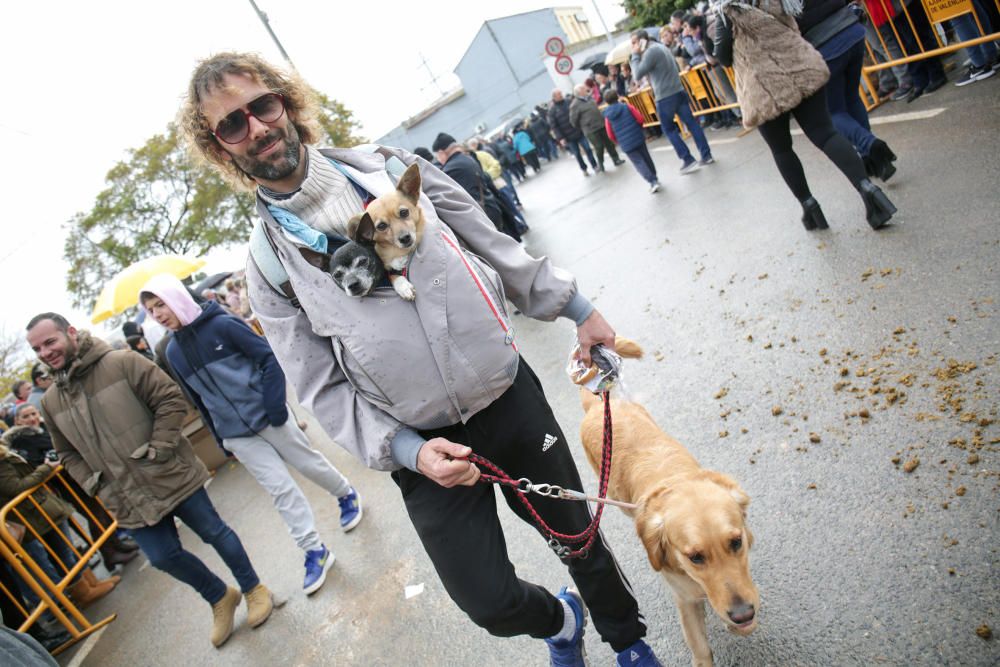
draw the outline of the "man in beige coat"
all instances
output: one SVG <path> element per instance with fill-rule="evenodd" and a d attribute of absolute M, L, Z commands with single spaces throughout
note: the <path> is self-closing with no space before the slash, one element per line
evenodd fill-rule
<path fill-rule="evenodd" d="M 153 566 L 191 586 L 212 606 L 214 619 L 211 641 L 218 648 L 229 638 L 242 593 L 227 585 L 181 545 L 173 518 L 179 518 L 216 550 L 232 572 L 248 602 L 248 623 L 255 628 L 267 619 L 274 605 L 270 593 L 258 578 L 236 533 L 219 517 L 203 486 L 209 475 L 180 429 L 189 407 L 178 386 L 150 360 L 129 350 L 117 351 L 85 331 L 77 331 L 64 317 L 55 313 L 41 313 L 27 324 L 27 340 L 40 360 L 48 366 L 56 381 L 42 399 L 42 409 L 54 446 L 65 468 L 87 493 L 97 496 L 116 517 L 121 528 L 128 529 Z"/>

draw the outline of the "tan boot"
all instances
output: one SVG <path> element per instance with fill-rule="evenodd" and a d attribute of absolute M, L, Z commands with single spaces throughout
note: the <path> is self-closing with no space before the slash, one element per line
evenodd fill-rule
<path fill-rule="evenodd" d="M 259 584 L 245 595 L 248 608 L 248 624 L 253 628 L 257 627 L 265 622 L 269 617 L 274 607 L 272 594 L 263 584 Z"/>
<path fill-rule="evenodd" d="M 113 579 L 99 580 L 89 568 L 83 570 L 79 581 L 68 588 L 67 592 L 77 606 L 84 608 L 112 591 L 120 578 L 114 577 Z"/>
<path fill-rule="evenodd" d="M 107 578 L 103 580 L 99 580 L 92 570 L 88 569 L 82 570 L 81 574 L 82 578 L 87 581 L 91 587 L 96 586 L 101 582 L 112 582 L 115 586 L 121 581 L 121 577 L 117 575 L 111 575 Z"/>
<path fill-rule="evenodd" d="M 213 617 L 213 627 L 211 635 L 211 643 L 218 648 L 228 640 L 233 630 L 235 613 L 241 600 L 240 591 L 228 586 L 226 592 L 220 601 L 212 605 Z"/>

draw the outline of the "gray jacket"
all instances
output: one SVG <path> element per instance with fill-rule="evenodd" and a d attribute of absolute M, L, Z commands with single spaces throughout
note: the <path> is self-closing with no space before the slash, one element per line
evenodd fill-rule
<path fill-rule="evenodd" d="M 660 100 L 674 95 L 683 90 L 678 67 L 675 59 L 665 46 L 657 42 L 649 41 L 645 50 L 642 54 L 632 54 L 631 59 L 632 70 L 634 79 L 638 80 L 647 76 L 653 90 L 655 100 Z"/>
<path fill-rule="evenodd" d="M 571 124 L 575 127 L 579 128 L 585 135 L 590 135 L 596 132 L 605 131 L 605 126 L 604 119 L 595 101 L 590 98 L 581 98 L 575 95 L 570 104 L 570 110 L 569 115 Z"/>
<path fill-rule="evenodd" d="M 577 320 L 593 307 L 579 294 L 573 277 L 544 258 L 532 258 L 511 238 L 497 231 L 475 201 L 457 184 L 430 163 L 399 149 L 386 149 L 407 164 L 419 163 L 422 181 L 421 205 L 426 221 L 423 236 L 407 270 L 418 296 L 414 302 L 403 301 L 391 288 L 379 288 L 366 298 L 349 297 L 335 285 L 330 275 L 305 259 L 297 242 L 279 227 L 260 200 L 257 207 L 301 304 L 301 310 L 271 288 L 251 260 L 247 265 L 248 296 L 278 359 L 302 404 L 314 414 L 330 437 L 371 468 L 386 470 L 399 468 L 392 455 L 392 441 L 405 434 L 417 443 L 409 454 L 413 462 L 422 439 L 410 429 L 429 429 L 464 422 L 498 398 L 512 383 L 520 361 L 505 297 L 509 297 L 525 315 L 547 321 L 563 314 Z M 356 182 L 377 197 L 393 189 L 382 154 L 339 149 L 321 151 L 344 166 Z"/>

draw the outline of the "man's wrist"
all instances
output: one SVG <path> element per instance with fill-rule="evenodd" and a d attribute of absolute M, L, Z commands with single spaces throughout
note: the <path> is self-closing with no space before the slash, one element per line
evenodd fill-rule
<path fill-rule="evenodd" d="M 582 325 L 594 310 L 594 306 L 587 298 L 577 291 L 571 298 L 559 315 L 565 317 L 573 321 L 578 326 Z"/>
<path fill-rule="evenodd" d="M 427 440 L 421 436 L 415 431 L 407 427 L 402 427 L 395 435 L 390 443 L 390 451 L 392 458 L 395 463 L 415 472 L 419 472 L 417 465 L 417 458 L 420 450 Z"/>

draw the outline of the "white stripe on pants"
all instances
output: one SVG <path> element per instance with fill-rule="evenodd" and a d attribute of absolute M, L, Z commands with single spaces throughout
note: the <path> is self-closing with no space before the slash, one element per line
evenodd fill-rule
<path fill-rule="evenodd" d="M 312 448 L 305 434 L 297 425 L 295 416 L 290 409 L 288 420 L 279 427 L 268 426 L 254 435 L 224 439 L 224 446 L 235 454 L 243 465 L 272 497 L 273 502 L 297 545 L 307 551 L 321 548 L 323 544 L 316 529 L 314 516 L 308 501 L 288 470 L 288 464 L 308 479 L 338 498 L 350 490 L 350 483 L 328 460 L 324 455 Z"/>

